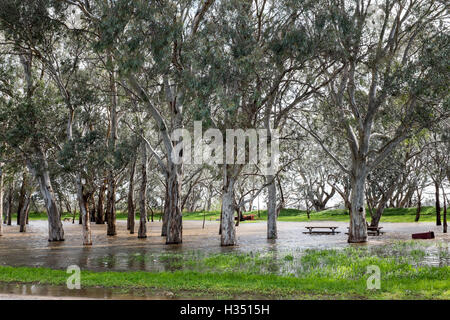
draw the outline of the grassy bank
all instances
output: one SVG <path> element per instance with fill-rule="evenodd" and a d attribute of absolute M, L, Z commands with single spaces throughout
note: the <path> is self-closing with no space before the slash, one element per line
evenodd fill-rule
<path fill-rule="evenodd" d="M 303 298 L 402 299 L 450 299 L 450 268 L 447 264 L 438 268 L 420 263 L 427 254 L 427 249 L 417 242 L 409 241 L 395 244 L 384 250 L 371 251 L 366 248 L 350 248 L 339 250 L 307 250 L 300 256 L 291 253 L 279 254 L 275 257 L 270 253 L 236 253 L 205 255 L 198 253 L 182 257 L 172 253 L 164 253 L 158 259 L 169 260 L 178 265 L 180 270 L 157 272 L 100 272 L 82 271 L 81 284 L 85 287 L 96 287 L 119 288 L 125 290 L 169 290 L 176 295 L 180 294 L 218 298 L 246 297 L 289 298 L 299 299 Z M 54 285 L 65 285 L 68 275 L 64 270 L 55 270 L 44 268 L 12 267 L 0 266 L 0 282 L 36 283 Z M 367 290 L 367 266 L 379 266 L 381 274 L 381 288 L 377 290 Z M 448 261 L 448 243 L 438 243 L 437 247 L 445 257 L 443 261 Z M 156 257 L 136 256 L 136 259 L 153 259 Z"/>
<path fill-rule="evenodd" d="M 306 211 L 294 209 L 282 209 L 278 219 L 280 221 L 304 222 L 311 221 L 349 221 L 348 211 L 341 209 L 333 209 L 310 213 L 310 218 L 308 218 Z M 414 222 L 416 214 L 416 208 L 386 208 L 380 222 Z M 183 219 L 188 220 L 203 220 L 204 218 L 208 221 L 215 221 L 220 218 L 220 211 L 213 211 L 209 212 L 183 212 Z M 421 211 L 420 222 L 433 222 L 436 218 L 436 211 L 434 207 L 423 207 Z M 245 214 L 254 214 L 256 220 L 267 220 L 267 210 L 246 212 Z M 31 220 L 38 220 L 47 219 L 46 212 L 33 212 L 29 214 Z M 127 213 L 118 211 L 116 219 L 123 220 L 127 219 Z M 154 220 L 160 220 L 160 212 L 154 212 Z M 63 219 L 72 219 L 73 215 L 63 213 Z M 367 218 L 370 223 L 370 216 L 367 211 Z M 13 215 L 13 222 L 17 216 Z M 441 216 L 444 210 L 441 210 Z M 76 215 L 76 221 L 79 215 Z M 137 212 L 137 217 L 140 215 Z"/>

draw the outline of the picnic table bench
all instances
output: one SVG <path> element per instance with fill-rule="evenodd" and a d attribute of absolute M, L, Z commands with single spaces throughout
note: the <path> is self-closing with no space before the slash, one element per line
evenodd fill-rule
<path fill-rule="evenodd" d="M 334 231 L 339 227 L 335 226 L 306 226 L 305 228 L 309 230 L 310 231 L 304 232 L 302 233 L 306 234 L 332 234 L 341 233 L 338 231 Z M 314 231 L 314 229 L 330 229 L 328 230 L 318 230 Z"/>
<path fill-rule="evenodd" d="M 379 231 L 384 227 L 373 227 L 369 226 L 367 227 L 368 233 L 368 235 L 374 235 L 379 236 L 380 234 L 384 234 L 384 232 Z"/>
<path fill-rule="evenodd" d="M 385 233 L 380 230 L 384 227 L 377 227 L 367 226 L 367 231 L 368 235 L 373 236 L 378 236 Z M 346 228 L 349 229 L 349 227 Z M 346 234 L 348 234 L 347 232 Z"/>

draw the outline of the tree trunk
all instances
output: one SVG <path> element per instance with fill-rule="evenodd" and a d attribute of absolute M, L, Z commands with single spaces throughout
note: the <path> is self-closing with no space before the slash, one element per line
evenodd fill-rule
<path fill-rule="evenodd" d="M 26 223 L 28 226 L 29 222 L 29 216 L 31 205 L 32 196 L 30 192 L 30 200 L 27 205 L 26 210 Z"/>
<path fill-rule="evenodd" d="M 18 204 L 17 213 L 17 225 L 20 225 L 20 214 L 22 210 L 22 208 L 24 204 L 26 192 L 27 185 L 28 183 L 27 178 L 27 174 L 26 170 L 24 170 L 22 176 L 22 182 L 19 194 Z"/>
<path fill-rule="evenodd" d="M 223 211 L 223 204 L 221 208 L 220 218 L 219 221 L 220 219 L 219 230 L 219 235 L 223 234 L 222 233 L 222 227 Z"/>
<path fill-rule="evenodd" d="M 12 213 L 12 208 L 13 192 L 13 188 L 12 183 L 9 190 L 9 192 L 7 200 L 8 207 L 7 212 L 7 225 L 11 225 Z"/>
<path fill-rule="evenodd" d="M 48 218 L 48 223 L 49 241 L 64 241 L 64 232 L 59 211 L 57 205 L 55 195 L 52 186 L 48 169 L 48 164 L 43 151 L 42 148 L 38 148 L 38 151 L 40 159 L 38 161 L 39 167 L 38 171 L 29 161 L 27 164 L 28 167 L 38 182 L 42 196 L 44 200 L 47 212 Z"/>
<path fill-rule="evenodd" d="M 181 165 L 176 165 L 172 163 L 169 163 L 170 167 L 167 184 L 168 186 L 168 206 L 167 225 L 167 229 L 166 244 L 177 244 L 182 243 L 182 222 L 181 199 Z"/>
<path fill-rule="evenodd" d="M 421 196 L 418 191 L 417 195 L 418 193 L 418 200 L 416 212 L 415 222 L 418 222 L 420 218 L 421 208 Z"/>
<path fill-rule="evenodd" d="M 97 209 L 96 224 L 104 224 L 105 222 L 104 203 L 104 199 L 106 187 L 106 182 L 104 181 L 101 186 L 99 191 Z"/>
<path fill-rule="evenodd" d="M 399 207 L 402 208 L 409 207 L 410 202 L 414 192 L 414 188 L 412 188 L 410 187 L 401 201 L 400 200 Z"/>
<path fill-rule="evenodd" d="M 366 174 L 366 165 L 360 160 L 354 160 L 352 174 L 351 204 L 349 233 L 348 242 L 353 243 L 367 242 L 367 233 L 366 216 L 364 200 L 364 190 Z"/>
<path fill-rule="evenodd" d="M 116 215 L 115 196 L 115 192 L 116 188 L 114 176 L 110 174 L 108 181 L 107 207 L 107 235 L 110 236 L 114 236 L 117 234 L 116 229 Z"/>
<path fill-rule="evenodd" d="M 371 222 L 370 226 L 373 227 L 378 227 L 380 219 L 383 213 L 386 206 L 386 204 L 388 200 L 386 199 L 382 199 L 378 205 L 376 211 L 372 214 L 371 215 Z"/>
<path fill-rule="evenodd" d="M 2 236 L 3 232 L 3 194 L 4 186 L 3 182 L 4 182 L 3 164 L 0 163 L 0 236 Z"/>
<path fill-rule="evenodd" d="M 90 222 L 94 223 L 96 220 L 96 212 L 95 197 L 93 192 L 92 192 L 89 198 L 89 210 L 90 210 L 89 214 Z"/>
<path fill-rule="evenodd" d="M 388 202 L 396 188 L 396 184 L 392 184 L 388 190 L 384 193 L 379 202 L 376 210 L 374 214 L 371 210 L 371 226 L 374 227 L 378 227 L 379 222 Z"/>
<path fill-rule="evenodd" d="M 109 82 L 111 102 L 110 111 L 110 124 L 111 130 L 108 145 L 111 153 L 114 154 L 116 147 L 117 127 L 118 123 L 117 110 L 117 89 L 115 77 L 115 72 L 114 70 L 110 72 Z M 116 229 L 116 207 L 115 203 L 116 183 L 114 175 L 114 169 L 110 167 L 108 178 L 108 188 L 107 211 L 107 236 L 114 236 L 117 234 Z M 112 54 L 108 52 L 108 56 L 107 58 L 110 65 L 113 65 L 112 60 Z"/>
<path fill-rule="evenodd" d="M 128 194 L 128 198 L 127 202 L 128 206 L 127 225 L 127 230 L 129 230 L 130 234 L 134 234 L 135 224 L 135 208 L 133 196 L 134 190 L 134 179 L 136 163 L 136 161 L 134 158 L 131 165 L 129 187 Z"/>
<path fill-rule="evenodd" d="M 442 186 L 441 185 L 442 189 L 443 199 L 444 204 L 443 217 L 443 233 L 447 233 L 447 200 L 444 187 Z"/>
<path fill-rule="evenodd" d="M 243 217 L 242 213 L 242 209 L 240 207 L 236 207 L 236 211 L 237 213 L 235 227 L 238 227 L 240 225 L 240 221 L 241 221 Z"/>
<path fill-rule="evenodd" d="M 20 216 L 20 228 L 19 232 L 26 232 L 26 224 L 27 210 L 29 206 L 31 198 L 31 195 L 26 195 L 24 200 L 24 204 L 23 204 Z"/>
<path fill-rule="evenodd" d="M 277 195 L 276 190 L 275 177 L 271 175 L 266 177 L 270 183 L 267 188 L 268 188 L 268 193 L 267 214 L 267 239 L 277 239 L 277 224 L 276 201 Z"/>
<path fill-rule="evenodd" d="M 162 213 L 162 226 L 161 235 L 162 237 L 166 237 L 167 235 L 167 224 L 169 212 L 169 204 L 168 185 L 168 179 L 166 179 L 165 197 L 164 202 L 164 209 Z"/>
<path fill-rule="evenodd" d="M 440 214 L 441 208 L 440 206 L 439 183 L 435 182 L 435 198 L 436 216 L 436 225 L 439 226 L 441 225 L 441 216 Z"/>
<path fill-rule="evenodd" d="M 308 205 L 309 204 L 305 205 L 308 206 L 306 208 L 307 218 L 310 219 L 310 209 Z"/>
<path fill-rule="evenodd" d="M 206 203 L 206 210 L 208 213 L 211 209 L 212 192 L 212 190 L 208 190 L 208 197 Z"/>
<path fill-rule="evenodd" d="M 443 233 L 447 233 L 447 204 L 445 198 L 444 199 L 444 204 L 443 221 Z"/>
<path fill-rule="evenodd" d="M 141 175 L 142 177 L 139 197 L 140 211 L 140 221 L 139 225 L 138 238 L 147 238 L 146 219 L 146 200 L 147 178 L 147 152 L 145 142 L 141 146 L 142 157 L 141 162 Z"/>
<path fill-rule="evenodd" d="M 82 227 L 83 245 L 92 245 L 91 231 L 90 224 L 90 214 L 88 202 L 90 197 L 90 195 L 86 193 L 86 189 L 82 182 L 80 174 L 77 174 L 77 195 L 79 203 L 80 209 L 80 214 L 82 221 Z"/>
<path fill-rule="evenodd" d="M 12 198 L 12 193 L 13 191 L 12 182 L 8 190 L 8 194 L 6 200 L 6 210 L 4 210 L 4 214 L 3 223 L 6 224 L 11 225 L 11 216 Z"/>
<path fill-rule="evenodd" d="M 222 207 L 221 230 L 221 246 L 232 246 L 236 245 L 236 237 L 234 221 L 234 186 L 235 180 L 234 176 L 230 175 L 228 171 L 228 165 L 224 165 L 224 180 L 222 200 Z"/>

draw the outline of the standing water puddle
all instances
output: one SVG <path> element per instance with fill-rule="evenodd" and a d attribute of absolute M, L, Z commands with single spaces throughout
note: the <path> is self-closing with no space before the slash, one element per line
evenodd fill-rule
<path fill-rule="evenodd" d="M 47 221 L 31 221 L 26 233 L 18 233 L 18 226 L 5 226 L 4 236 L 0 237 L 0 265 L 41 267 L 65 269 L 70 265 L 78 265 L 82 270 L 103 271 L 169 271 L 198 268 L 194 261 L 204 261 L 210 256 L 231 253 L 235 255 L 260 255 L 263 261 L 254 268 L 260 268 L 263 273 L 288 273 L 297 268 L 298 259 L 306 249 L 338 249 L 363 247 L 380 256 L 405 255 L 414 255 L 414 261 L 421 265 L 445 266 L 450 264 L 449 257 L 448 234 L 442 234 L 441 229 L 430 223 L 384 223 L 383 227 L 386 233 L 379 237 L 370 237 L 368 243 L 360 245 L 348 244 L 345 232 L 349 224 L 342 222 L 314 222 L 313 225 L 337 225 L 341 233 L 334 235 L 313 235 L 303 234 L 304 227 L 312 223 L 292 222 L 278 222 L 279 239 L 275 240 L 266 240 L 266 223 L 243 223 L 237 229 L 238 247 L 221 247 L 217 222 L 207 222 L 204 230 L 201 221 L 183 221 L 183 243 L 179 245 L 165 245 L 164 238 L 160 237 L 161 224 L 157 222 L 148 224 L 148 239 L 137 239 L 137 234 L 131 235 L 126 231 L 126 221 L 117 221 L 118 236 L 106 237 L 106 225 L 92 225 L 93 246 L 86 247 L 82 246 L 81 225 L 64 222 L 66 240 L 62 242 L 47 242 Z M 411 233 L 434 230 L 437 240 L 423 240 L 424 247 L 416 248 L 410 245 L 402 246 L 398 240 L 410 240 Z M 279 271 L 280 260 L 287 270 Z M 446 244 L 438 247 L 437 242 Z"/>

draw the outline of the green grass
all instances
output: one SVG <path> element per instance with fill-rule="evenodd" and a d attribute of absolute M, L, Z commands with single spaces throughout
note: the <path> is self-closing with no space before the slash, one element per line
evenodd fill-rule
<path fill-rule="evenodd" d="M 418 264 L 428 252 L 420 242 L 409 241 L 404 244 L 399 242 L 377 253 L 366 248 L 348 248 L 340 250 L 306 250 L 300 256 L 294 253 L 282 254 L 276 257 L 271 253 L 233 253 L 205 255 L 193 252 L 187 256 L 177 253 L 165 253 L 158 258 L 162 260 L 177 260 L 183 270 L 158 272 L 137 271 L 133 272 L 100 272 L 82 271 L 81 282 L 83 287 L 96 287 L 117 288 L 125 290 L 146 289 L 170 290 L 176 294 L 190 294 L 195 296 L 218 297 L 242 296 L 253 297 L 284 298 L 308 298 L 405 299 L 450 299 L 450 266 L 436 267 Z M 68 275 L 65 271 L 42 268 L 0 266 L 0 282 L 38 283 L 52 285 L 65 285 Z M 367 290 L 367 266 L 379 266 L 381 273 L 381 288 L 377 290 Z M 441 250 L 448 253 L 448 243 L 436 245 Z M 400 249 L 404 254 L 397 254 Z"/>
<path fill-rule="evenodd" d="M 297 222 L 320 221 L 341 221 L 345 222 L 349 221 L 348 210 L 340 209 L 333 209 L 310 213 L 310 218 L 309 220 L 306 211 L 294 209 L 282 209 L 278 217 L 278 221 Z M 381 219 L 381 222 L 414 222 L 416 213 L 416 208 L 386 208 Z M 421 213 L 420 222 L 433 222 L 436 218 L 436 211 L 434 207 L 422 207 Z M 183 214 L 183 218 L 187 220 L 203 220 L 204 212 L 187 212 Z M 265 210 L 243 213 L 246 214 L 254 214 L 256 220 L 267 220 L 267 211 Z M 214 221 L 220 218 L 220 211 L 206 212 L 206 220 L 210 220 Z M 370 223 L 370 215 L 367 210 L 367 218 Z M 251 222 L 252 221 L 247 221 L 244 223 Z"/>
<path fill-rule="evenodd" d="M 278 218 L 279 221 L 294 222 L 323 221 L 338 221 L 345 222 L 349 221 L 348 211 L 343 209 L 333 209 L 310 213 L 310 220 L 307 216 L 306 211 L 294 209 L 282 209 Z M 416 213 L 416 208 L 386 208 L 380 222 L 414 222 Z M 205 215 L 206 221 L 217 221 L 220 217 L 220 211 L 212 211 L 208 212 L 183 212 L 183 219 L 188 220 L 203 220 Z M 436 220 L 436 211 L 434 207 L 422 207 L 420 219 L 419 222 L 432 222 Z M 244 214 L 255 214 L 255 221 L 267 219 L 267 210 L 245 212 Z M 30 220 L 38 220 L 47 219 L 46 212 L 30 212 Z M 119 221 L 127 219 L 127 212 L 118 211 L 116 217 Z M 161 213 L 159 211 L 155 211 L 153 220 L 158 221 Z M 72 219 L 73 216 L 66 213 L 62 217 Z M 370 215 L 367 210 L 367 218 L 370 223 Z M 253 221 L 244 221 L 244 223 L 250 223 Z M 441 215 L 444 215 L 442 209 Z M 12 215 L 14 220 L 16 216 Z M 78 219 L 78 215 L 76 215 L 76 220 Z M 140 215 L 137 212 L 137 217 Z"/>

